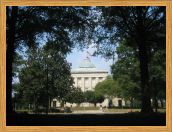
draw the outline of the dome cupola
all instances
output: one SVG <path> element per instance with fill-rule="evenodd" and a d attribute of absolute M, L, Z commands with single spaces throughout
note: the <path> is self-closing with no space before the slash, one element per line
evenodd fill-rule
<path fill-rule="evenodd" d="M 87 58 L 83 60 L 79 66 L 79 68 L 97 68 L 95 66 L 88 57 Z"/>

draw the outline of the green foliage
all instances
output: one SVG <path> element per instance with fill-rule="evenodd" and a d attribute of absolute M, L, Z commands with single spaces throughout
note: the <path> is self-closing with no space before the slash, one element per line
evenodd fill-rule
<path fill-rule="evenodd" d="M 89 7 L 45 7 L 38 6 L 36 7 L 32 6 L 28 6 L 26 7 L 18 7 L 17 6 L 18 10 L 16 25 L 15 44 L 15 48 L 21 48 L 24 44 L 30 47 L 35 47 L 39 44 L 37 43 L 43 43 L 39 40 L 44 40 L 45 36 L 49 39 L 53 38 L 54 41 L 66 41 L 67 45 L 72 45 L 72 43 L 70 40 L 69 36 L 69 32 L 81 33 L 85 28 L 84 24 L 86 24 L 85 18 L 89 15 L 88 8 Z M 11 11 L 13 7 L 7 7 L 7 43 L 9 38 L 9 34 L 10 36 L 9 32 L 11 16 Z"/>
<path fill-rule="evenodd" d="M 118 59 L 112 67 L 113 80 L 109 77 L 104 81 L 98 84 L 95 89 L 95 94 L 89 92 L 90 99 L 95 100 L 95 95 L 111 97 L 120 96 L 124 98 L 140 98 L 142 95 L 142 110 L 145 112 L 151 112 L 150 99 L 150 95 L 156 98 L 165 99 L 165 37 L 165 23 L 166 19 L 164 7 L 149 7 L 144 7 L 7 7 L 7 65 L 10 65 L 7 69 L 7 78 L 9 81 L 12 74 L 11 66 L 12 69 L 12 63 L 15 62 L 13 66 L 13 73 L 18 74 L 19 72 L 20 84 L 14 85 L 15 92 L 15 98 L 22 98 L 23 101 L 34 104 L 35 106 L 44 105 L 48 97 L 55 97 L 63 101 L 69 101 L 74 102 L 70 94 L 79 99 L 75 102 L 82 102 L 83 100 L 81 91 L 72 88 L 73 81 L 70 75 L 70 66 L 65 59 L 66 55 L 71 52 L 72 48 L 80 42 L 83 42 L 78 46 L 82 48 L 94 41 L 96 43 L 95 47 L 98 48 L 94 55 L 100 55 L 108 59 L 113 59 L 113 63 L 116 52 L 118 56 Z M 23 49 L 23 47 L 32 49 L 27 52 L 26 62 L 22 62 L 20 56 L 16 55 L 14 59 L 10 56 L 13 55 L 18 51 Z M 7 99 L 10 106 L 10 83 L 7 83 Z M 37 46 L 41 47 L 44 41 L 46 42 L 42 49 L 36 49 Z M 15 34 L 11 35 L 12 30 Z M 21 61 L 24 65 L 20 63 Z"/>
<path fill-rule="evenodd" d="M 100 27 L 96 29 L 98 48 L 96 52 L 97 55 L 100 55 L 106 58 L 112 57 L 114 57 L 114 53 L 118 44 L 120 45 L 125 39 L 128 46 L 134 48 L 133 52 L 137 54 L 138 53 L 140 73 L 140 85 L 142 97 L 142 112 L 152 112 L 150 97 L 151 99 L 151 90 L 149 76 L 150 78 L 149 66 L 152 54 L 152 50 L 165 49 L 165 19 L 166 21 L 165 8 L 163 7 L 156 7 L 146 6 L 140 7 L 134 6 L 136 7 L 99 7 L 102 11 L 102 21 L 98 23 L 98 27 Z"/>
<path fill-rule="evenodd" d="M 137 52 L 134 52 L 134 49 L 130 47 L 128 47 L 125 43 L 121 43 L 117 48 L 118 59 L 115 64 L 111 66 L 112 70 L 113 78 L 118 82 L 120 97 L 121 97 L 128 100 L 129 99 L 130 100 L 133 98 L 139 100 L 141 99 L 141 95 L 140 82 L 139 63 L 137 57 Z M 151 98 L 154 99 L 165 99 L 165 91 L 166 93 L 165 86 L 165 81 L 166 83 L 165 74 L 165 51 L 163 50 L 153 50 L 151 62 L 149 66 L 150 72 L 150 78 Z"/>
<path fill-rule="evenodd" d="M 98 96 L 99 95 L 106 97 L 110 97 L 109 98 L 118 96 L 119 92 L 118 86 L 117 82 L 112 79 L 107 79 L 97 84 L 95 88 L 95 92 Z"/>
<path fill-rule="evenodd" d="M 17 53 L 15 53 L 14 58 L 14 62 L 12 66 L 13 68 L 13 74 L 14 78 L 17 77 L 17 73 L 20 72 L 20 68 L 21 66 L 24 62 L 23 57 Z"/>
<path fill-rule="evenodd" d="M 165 92 L 166 80 L 166 57 L 165 50 L 161 50 L 157 51 L 153 56 L 152 59 L 150 66 L 150 72 L 151 74 L 150 81 L 152 85 L 152 88 L 157 88 L 159 89 L 155 91 L 159 92 L 157 91 L 161 90 Z M 164 96 L 163 98 L 165 98 Z"/>
<path fill-rule="evenodd" d="M 117 48 L 118 59 L 114 65 L 112 65 L 111 70 L 112 70 L 113 78 L 118 82 L 120 97 L 125 98 L 123 99 L 138 98 L 136 99 L 140 98 L 140 93 L 141 93 L 139 85 L 140 85 L 140 81 L 139 64 L 137 57 L 136 59 L 136 54 L 133 49 L 134 48 L 129 47 L 125 45 L 127 43 L 123 42 L 125 43 L 120 44 Z"/>
<path fill-rule="evenodd" d="M 129 99 L 132 98 L 138 99 L 140 95 L 140 91 L 136 82 L 133 82 L 133 80 L 131 80 L 130 76 L 126 75 L 121 75 L 121 77 L 117 79 L 120 89 L 119 92 L 120 90 L 120 97 L 121 97 L 127 100 L 131 100 Z"/>
<path fill-rule="evenodd" d="M 70 92 L 72 87 L 73 81 L 73 80 L 70 74 L 70 66 L 65 59 L 63 55 L 64 54 L 59 54 L 57 51 L 51 52 L 51 56 L 50 54 L 48 55 L 49 52 L 42 49 L 37 49 L 39 50 L 31 50 L 29 51 L 29 55 L 24 67 L 22 69 L 20 73 L 19 72 L 20 86 L 20 90 L 17 91 L 19 95 L 21 90 L 23 94 L 23 101 L 28 102 L 26 103 L 34 105 L 35 110 L 39 106 L 48 107 L 47 103 L 50 99 L 51 98 L 57 98 L 62 101 L 64 100 L 66 94 Z"/>
<path fill-rule="evenodd" d="M 35 108 L 39 106 L 37 105 L 41 105 L 45 104 L 46 98 L 46 78 L 45 79 L 46 72 L 43 68 L 43 64 L 40 51 L 31 51 L 29 57 L 27 62 L 26 60 L 25 67 L 24 66 L 19 74 L 20 86 L 22 90 L 23 94 L 23 101 L 27 102 L 29 104 L 33 104 Z"/>
<path fill-rule="evenodd" d="M 12 79 L 15 69 L 12 69 L 12 65 L 14 62 L 13 56 L 17 51 L 21 51 L 27 48 L 35 48 L 50 40 L 57 44 L 55 48 L 59 50 L 66 54 L 70 52 L 73 46 L 75 40 L 79 41 L 83 41 L 84 35 L 85 35 L 83 31 L 87 28 L 89 24 L 86 19 L 89 13 L 88 11 L 88 7 L 62 7 L 34 6 L 10 6 L 12 7 L 7 6 L 6 8 L 7 26 L 6 30 L 7 34 L 7 66 L 8 64 L 7 73 L 7 82 L 8 80 L 7 87 L 7 112 L 10 113 L 13 111 L 12 102 Z M 63 93 L 59 95 L 62 95 L 64 92 Z"/>
<path fill-rule="evenodd" d="M 154 106 L 157 110 L 158 106 L 158 102 L 156 101 L 160 100 L 161 102 L 166 99 L 166 63 L 165 58 L 166 60 L 165 50 L 159 50 L 157 51 L 156 51 L 152 58 L 152 60 L 150 64 L 150 74 L 151 72 L 150 81 L 151 93 L 152 99 L 153 97 Z M 160 107 L 163 107 L 163 105 L 161 104 L 162 106 Z"/>
<path fill-rule="evenodd" d="M 85 101 L 86 102 L 93 103 L 96 107 L 96 103 L 102 103 L 104 100 L 104 96 L 95 92 L 96 91 L 87 91 L 84 93 Z"/>
<path fill-rule="evenodd" d="M 81 89 L 82 88 L 77 88 L 73 87 L 71 91 L 65 96 L 65 101 L 71 103 L 75 103 L 79 104 L 83 102 L 84 102 L 84 94 Z"/>

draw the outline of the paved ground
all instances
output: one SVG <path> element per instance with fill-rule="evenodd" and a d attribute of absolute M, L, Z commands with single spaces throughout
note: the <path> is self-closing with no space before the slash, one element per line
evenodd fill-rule
<path fill-rule="evenodd" d="M 72 113 L 105 113 L 101 110 L 75 110 L 77 111 L 73 111 Z"/>
<path fill-rule="evenodd" d="M 125 113 L 127 112 L 114 112 L 116 113 L 112 112 L 107 112 L 100 110 L 78 110 L 71 112 L 74 114 L 114 114 Z"/>

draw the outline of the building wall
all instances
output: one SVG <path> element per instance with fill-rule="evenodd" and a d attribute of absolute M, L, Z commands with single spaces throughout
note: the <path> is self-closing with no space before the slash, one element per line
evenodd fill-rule
<path fill-rule="evenodd" d="M 83 92 L 90 90 L 94 90 L 95 87 L 97 83 L 101 82 L 106 79 L 106 78 L 108 74 L 109 73 L 73 73 L 71 74 L 74 79 L 74 86 L 76 87 L 80 87 Z"/>
<path fill-rule="evenodd" d="M 99 72 L 101 73 L 97 72 L 93 72 L 95 73 L 72 73 L 71 75 L 74 79 L 74 86 L 76 87 L 80 87 L 83 92 L 90 90 L 94 91 L 94 89 L 97 83 L 101 82 L 106 79 L 106 78 L 108 75 L 108 73 L 104 72 L 105 73 Z M 113 106 L 119 106 L 119 102 L 121 102 L 121 105 L 124 106 L 125 106 L 125 101 L 120 98 L 116 98 L 118 97 L 114 98 L 113 97 L 112 104 L 113 102 Z M 105 99 L 102 103 L 97 103 L 96 106 L 100 107 L 101 106 L 106 107 L 104 106 L 108 107 L 109 105 L 109 99 Z M 57 99 L 53 99 L 53 101 L 51 103 L 52 108 L 55 104 L 57 106 L 55 107 L 60 107 L 60 104 L 58 100 Z M 95 105 L 86 102 L 80 104 L 81 107 L 88 107 L 93 106 Z M 66 106 L 71 107 L 75 107 L 78 105 L 74 103 L 73 104 L 69 103 L 68 103 L 66 103 Z M 54 104 L 53 102 L 54 100 Z"/>

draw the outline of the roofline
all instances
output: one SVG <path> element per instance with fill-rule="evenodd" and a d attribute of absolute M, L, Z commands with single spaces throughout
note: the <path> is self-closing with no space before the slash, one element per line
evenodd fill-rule
<path fill-rule="evenodd" d="M 82 72 L 82 74 L 95 73 L 107 73 L 108 75 L 108 71 L 84 71 L 86 72 L 82 71 L 74 71 L 70 73 L 73 74 L 81 74 Z"/>

